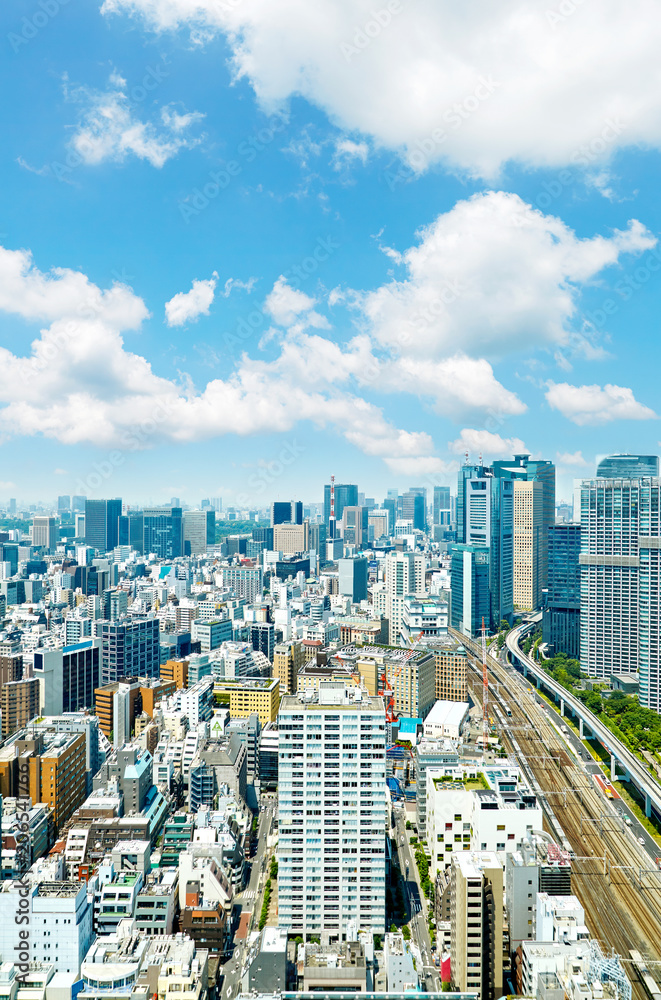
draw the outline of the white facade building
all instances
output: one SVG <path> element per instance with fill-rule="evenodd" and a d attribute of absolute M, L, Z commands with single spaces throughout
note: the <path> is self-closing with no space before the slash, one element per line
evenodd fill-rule
<path fill-rule="evenodd" d="M 532 831 L 542 829 L 542 809 L 535 795 L 527 789 L 518 787 L 518 768 L 510 766 L 489 768 L 478 770 L 460 766 L 443 768 L 428 768 L 426 773 L 427 793 L 426 830 L 432 854 L 431 877 L 450 863 L 454 851 L 506 852 L 515 850 L 518 843 L 531 837 Z"/>
<path fill-rule="evenodd" d="M 331 941 L 345 941 L 350 926 L 381 934 L 385 932 L 385 837 L 386 833 L 385 712 L 383 700 L 341 683 L 321 683 L 319 694 L 287 695 L 282 698 L 278 719 L 279 739 L 279 839 L 278 908 L 280 929 L 296 934 L 327 932 Z"/>
<path fill-rule="evenodd" d="M 32 884 L 27 895 L 17 883 L 5 881 L 0 892 L 0 954 L 4 959 L 13 961 L 19 941 L 19 932 L 27 928 L 30 934 L 29 943 L 30 960 L 52 964 L 57 972 L 77 974 L 93 939 L 93 895 L 88 895 L 87 884 L 79 882 L 40 882 Z M 15 919 L 18 913 L 29 913 L 29 923 L 18 925 Z"/>
<path fill-rule="evenodd" d="M 425 595 L 425 559 L 421 554 L 405 552 L 387 553 L 385 560 L 386 605 L 385 616 L 389 622 L 389 645 L 398 645 L 404 617 L 404 601 L 410 594 L 421 597 Z"/>

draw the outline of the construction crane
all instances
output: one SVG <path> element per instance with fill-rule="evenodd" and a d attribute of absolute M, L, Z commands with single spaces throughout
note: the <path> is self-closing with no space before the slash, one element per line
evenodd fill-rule
<path fill-rule="evenodd" d="M 386 708 L 386 721 L 392 723 L 396 721 L 397 717 L 395 713 L 394 702 L 394 694 L 392 686 L 385 671 L 380 677 Z M 400 665 L 397 669 L 393 676 L 395 680 L 401 673 L 404 665 Z"/>
<path fill-rule="evenodd" d="M 485 752 L 488 748 L 489 722 L 488 717 L 488 681 L 487 662 L 486 633 L 484 617 L 482 619 L 482 632 L 481 636 L 482 658 L 483 682 L 483 745 Z"/>

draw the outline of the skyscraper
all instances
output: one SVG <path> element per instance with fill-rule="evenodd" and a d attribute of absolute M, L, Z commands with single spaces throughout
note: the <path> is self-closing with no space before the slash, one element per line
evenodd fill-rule
<path fill-rule="evenodd" d="M 515 607 L 522 610 L 534 610 L 540 606 L 542 598 L 542 577 L 541 568 L 542 550 L 548 550 L 548 540 L 543 546 L 541 536 L 544 529 L 543 486 L 539 481 L 515 479 L 513 485 L 513 598 Z"/>
<path fill-rule="evenodd" d="M 642 455 L 616 454 L 604 458 L 597 464 L 596 478 L 619 479 L 634 479 L 646 477 L 659 477 L 659 456 Z"/>
<path fill-rule="evenodd" d="M 549 556 L 548 590 L 542 618 L 543 640 L 551 646 L 555 652 L 563 652 L 577 660 L 580 656 L 580 609 L 581 601 L 580 570 L 581 528 L 578 524 L 564 523 L 552 526 L 549 530 L 548 552 Z"/>
<path fill-rule="evenodd" d="M 581 668 L 592 677 L 606 678 L 615 673 L 639 673 L 639 697 L 641 704 L 659 712 L 661 705 L 661 478 L 625 479 L 596 479 L 583 481 L 581 492 Z"/>
<path fill-rule="evenodd" d="M 184 555 L 183 541 L 182 508 L 177 506 L 145 508 L 143 515 L 144 519 L 143 554 L 153 554 L 162 559 L 170 559 Z"/>
<path fill-rule="evenodd" d="M 335 519 L 336 523 L 341 522 L 343 511 L 346 506 L 358 506 L 358 489 L 357 485 L 335 483 L 334 488 L 334 497 Z M 330 518 L 330 500 L 331 486 L 328 484 L 324 486 L 324 522 L 328 528 Z"/>
<path fill-rule="evenodd" d="M 114 682 L 121 678 L 142 677 L 154 677 L 159 675 L 159 623 L 157 619 L 135 619 L 124 622 L 102 622 L 100 626 L 100 634 L 102 641 L 101 683 L 106 684 Z"/>
<path fill-rule="evenodd" d="M 409 491 L 403 494 L 401 500 L 401 507 L 402 519 L 411 521 L 415 530 L 426 531 L 426 490 L 421 487 L 419 488 L 410 488 Z"/>
<path fill-rule="evenodd" d="M 271 527 L 284 523 L 303 524 L 303 505 L 301 501 L 274 501 L 271 506 Z"/>
<path fill-rule="evenodd" d="M 71 510 L 71 499 L 70 495 L 59 495 L 58 498 L 58 512 L 65 512 Z"/>
<path fill-rule="evenodd" d="M 55 517 L 39 516 L 33 517 L 32 536 L 32 544 L 38 547 L 42 547 L 48 552 L 54 552 L 57 546 L 58 536 L 57 522 Z"/>
<path fill-rule="evenodd" d="M 368 564 L 366 558 L 354 558 L 352 559 L 342 559 L 338 560 L 339 581 L 338 588 L 341 595 L 349 596 L 353 604 L 367 599 Z"/>
<path fill-rule="evenodd" d="M 425 560 L 421 554 L 405 552 L 389 552 L 385 559 L 385 582 L 386 586 L 385 605 L 385 615 L 389 623 L 389 645 L 400 645 L 405 599 L 408 595 L 425 596 Z"/>
<path fill-rule="evenodd" d="M 207 548 L 215 544 L 215 509 L 189 510 L 183 512 L 183 535 L 184 547 L 188 554 L 195 555 L 207 552 Z"/>
<path fill-rule="evenodd" d="M 435 486 L 433 490 L 433 521 L 434 525 L 449 525 L 451 521 L 451 504 L 450 487 L 442 486 Z"/>
<path fill-rule="evenodd" d="M 280 928 L 292 934 L 327 934 L 331 942 L 345 941 L 352 926 L 378 935 L 385 932 L 386 735 L 384 700 L 343 684 L 321 682 L 316 702 L 285 694 L 278 715 L 279 743 L 279 784 L 278 825 L 279 831 L 278 914 Z"/>
<path fill-rule="evenodd" d="M 117 546 L 119 537 L 119 519 L 122 513 L 122 498 L 116 498 L 105 500 L 85 499 L 85 543 L 101 552 L 105 552 L 111 550 Z"/>
<path fill-rule="evenodd" d="M 513 612 L 513 561 L 514 493 L 512 479 L 495 477 L 489 467 L 465 465 L 459 469 L 457 503 L 457 542 L 469 546 L 469 552 L 475 548 L 488 550 L 488 561 L 490 608 L 486 625 L 496 627 L 502 619 L 511 620 Z M 484 556 L 479 553 L 479 559 L 473 560 L 474 566 L 468 576 L 468 563 L 464 557 L 451 563 L 462 576 L 462 586 L 468 586 L 468 580 L 474 578 L 476 600 L 468 601 L 469 593 L 466 590 L 465 611 L 461 614 L 467 631 L 469 622 L 474 619 L 475 611 L 467 612 L 469 606 L 482 608 L 482 583 L 484 572 Z M 459 585 L 452 584 L 452 591 L 459 594 Z M 453 609 L 453 622 L 457 617 Z"/>
<path fill-rule="evenodd" d="M 534 549 L 530 549 L 530 559 L 526 572 L 530 578 L 527 587 L 541 599 L 541 591 L 547 587 L 548 575 L 548 528 L 555 523 L 555 465 L 547 460 L 531 460 L 527 454 L 517 454 L 512 461 L 497 461 L 493 463 L 493 473 L 496 477 L 516 480 L 535 481 L 541 483 L 541 520 L 533 518 L 537 522 Z M 520 528 L 525 533 L 533 529 L 529 521 Z M 535 565 L 533 570 L 533 550 L 535 554 Z M 524 571 L 521 564 L 520 571 Z"/>
<path fill-rule="evenodd" d="M 491 612 L 490 589 L 489 585 L 490 561 L 489 549 L 484 546 L 461 544 L 453 545 L 451 557 L 451 624 L 453 628 L 467 635 L 474 636 L 480 632 L 483 622 L 489 626 Z"/>

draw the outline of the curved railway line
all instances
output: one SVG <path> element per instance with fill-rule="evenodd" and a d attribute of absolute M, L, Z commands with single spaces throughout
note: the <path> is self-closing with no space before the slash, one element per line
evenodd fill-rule
<path fill-rule="evenodd" d="M 490 656 L 487 663 L 491 678 L 499 683 L 498 693 L 490 686 L 488 698 L 512 716 L 498 712 L 502 739 L 508 750 L 521 759 L 526 770 L 532 774 L 544 808 L 546 822 L 555 838 L 559 835 L 558 822 L 573 854 L 572 867 L 573 889 L 583 905 L 591 935 L 599 940 L 605 953 L 616 951 L 627 964 L 635 999 L 643 1000 L 648 994 L 634 964 L 626 958 L 632 949 L 644 956 L 646 963 L 658 969 L 661 964 L 661 872 L 651 868 L 652 861 L 627 831 L 611 803 L 596 787 L 592 777 L 574 761 L 561 737 L 518 674 L 508 672 Z M 469 662 L 476 675 L 470 690 L 475 702 L 482 705 L 481 659 Z M 477 645 L 462 635 L 462 641 L 475 658 L 482 657 Z"/>

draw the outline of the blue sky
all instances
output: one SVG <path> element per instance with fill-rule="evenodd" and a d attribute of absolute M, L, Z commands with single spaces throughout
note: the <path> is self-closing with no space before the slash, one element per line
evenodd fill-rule
<path fill-rule="evenodd" d="M 569 496 L 571 478 L 592 473 L 596 456 L 612 451 L 658 452 L 659 203 L 658 12 L 647 3 L 589 5 L 476 1 L 459 9 L 443 0 L 391 1 L 380 6 L 357 0 L 159 0 L 18 0 L 0 10 L 3 116 L 0 278 L 1 455 L 0 496 L 37 500 L 75 491 L 139 502 L 221 495 L 228 503 L 257 504 L 292 495 L 318 501 L 331 472 L 379 499 L 388 487 L 453 483 L 464 452 L 490 460 L 520 449 L 558 461 L 560 494 Z"/>

